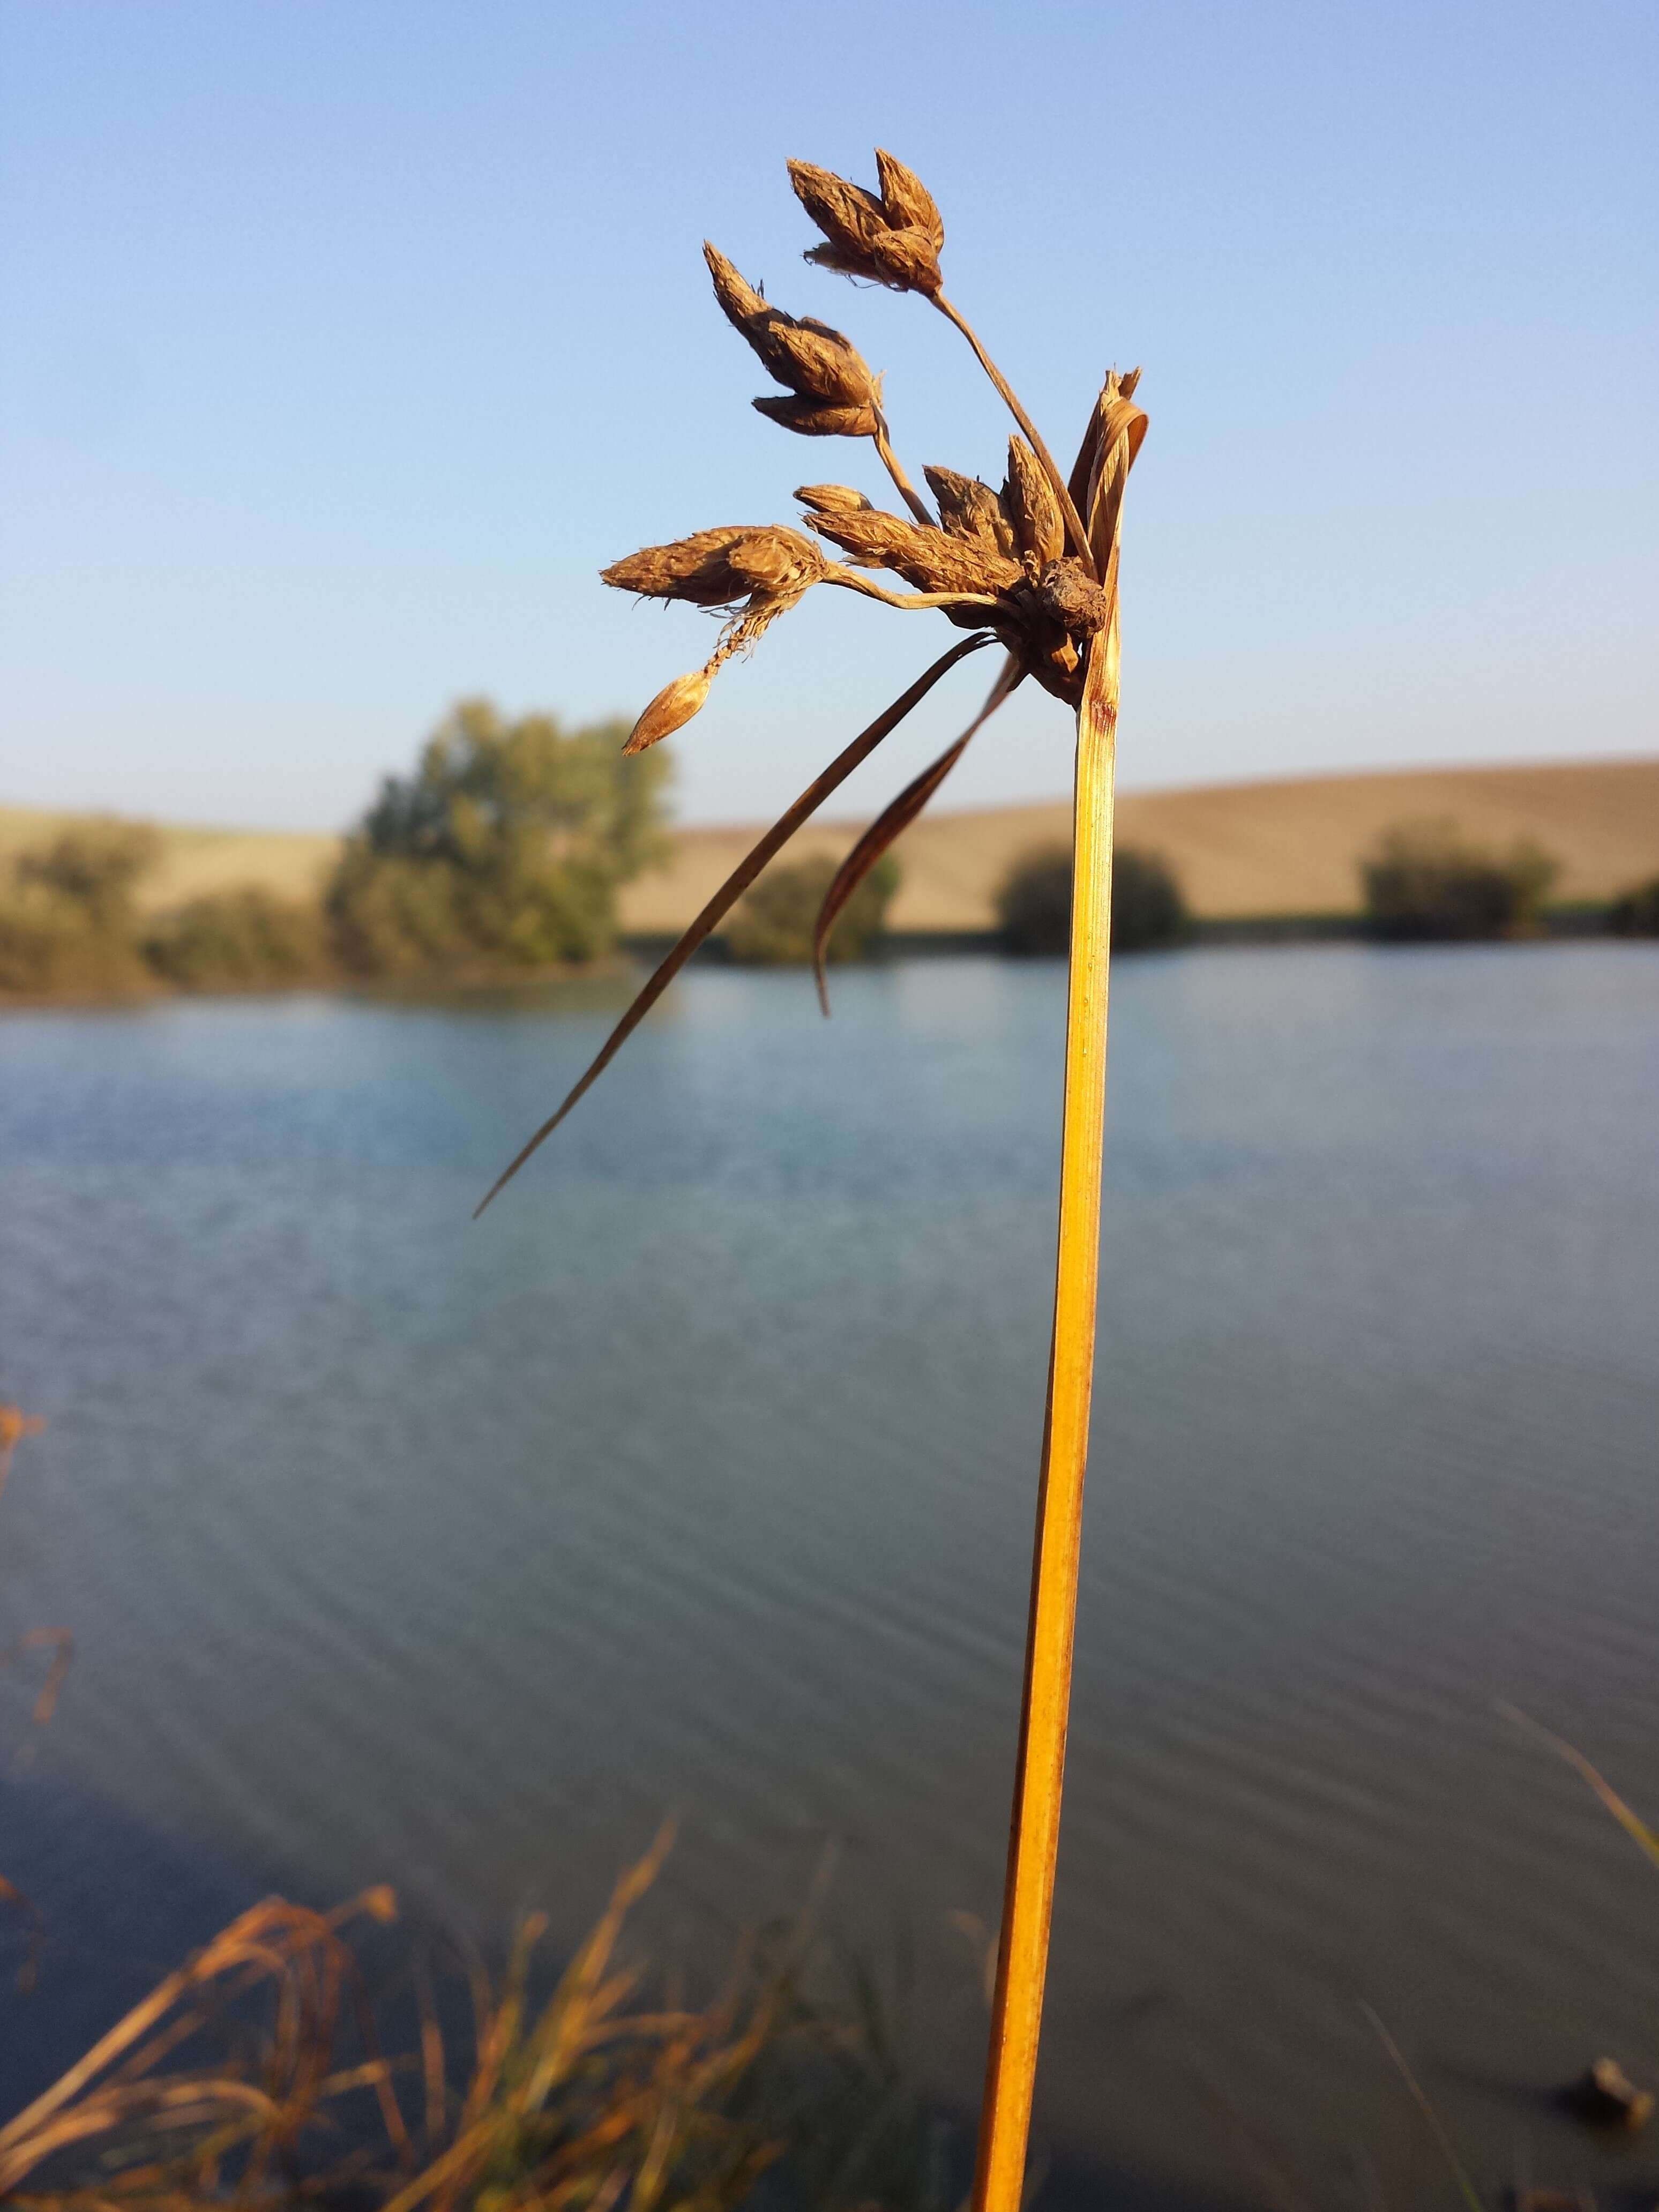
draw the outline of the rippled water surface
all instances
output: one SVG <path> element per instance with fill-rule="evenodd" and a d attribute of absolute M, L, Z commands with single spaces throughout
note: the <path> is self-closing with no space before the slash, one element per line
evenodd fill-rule
<path fill-rule="evenodd" d="M 684 1832 L 661 1913 L 718 1925 L 799 1899 L 825 1836 L 844 1840 L 838 1887 L 851 1936 L 875 1959 L 914 1957 L 913 2044 L 940 2087 L 971 2098 L 982 2029 L 967 1915 L 994 1920 L 1012 1748 L 1051 1267 L 1062 979 L 1059 968 L 960 961 L 846 973 L 827 1027 L 800 977 L 698 970 L 482 1224 L 469 1207 L 614 1018 L 610 989 L 446 1005 L 243 1001 L 0 1018 L 0 1389 L 51 1420 L 18 1456 L 0 1515 L 0 1641 L 39 1621 L 73 1626 L 76 1660 L 52 1726 L 3 1785 L 0 1867 L 35 1893 L 52 1933 L 40 1992 L 5 2013 L 13 2089 L 260 1887 L 325 1900 L 388 1877 L 419 1907 L 487 1933 L 535 1899 L 571 1934 L 670 1805 Z M 1659 953 L 1632 945 L 1453 951 L 1226 950 L 1120 963 L 1115 975 L 1103 1324 L 1068 1807 L 1039 2128 L 1064 2154 L 1218 2203 L 1349 2202 L 1428 2204 L 1448 2185 L 1358 2005 L 1382 2013 L 1483 2174 L 1593 2177 L 1616 2155 L 1581 2146 L 1540 2093 L 1607 2049 L 1638 2073 L 1659 2069 L 1659 1881 L 1570 1772 L 1495 1713 L 1501 1697 L 1571 1736 L 1650 1812 L 1659 1809 Z M 1655 2153 L 1636 2150 L 1616 2171 L 1653 2189 Z"/>

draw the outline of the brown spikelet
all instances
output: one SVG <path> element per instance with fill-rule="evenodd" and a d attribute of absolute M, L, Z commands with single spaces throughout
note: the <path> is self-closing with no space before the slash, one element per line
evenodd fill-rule
<path fill-rule="evenodd" d="M 610 586 L 647 596 L 687 602 L 709 608 L 732 608 L 758 593 L 799 595 L 824 574 L 823 556 L 811 539 L 781 525 L 720 526 L 662 546 L 644 548 L 602 570 L 601 580 Z"/>
<path fill-rule="evenodd" d="M 753 406 L 772 421 L 799 434 L 822 436 L 875 437 L 880 422 L 874 404 L 854 405 L 828 404 L 799 397 L 783 398 L 769 396 L 754 398 Z"/>
<path fill-rule="evenodd" d="M 704 240 L 703 252 L 718 302 L 735 329 L 747 337 L 746 324 L 768 313 L 768 304 L 762 294 L 744 279 L 733 263 L 709 241 Z"/>
<path fill-rule="evenodd" d="M 880 398 L 878 380 L 848 340 L 834 328 L 810 319 L 797 319 L 770 305 L 712 244 L 705 243 L 704 253 L 720 306 L 775 379 L 797 396 L 824 404 L 845 407 L 874 407 Z"/>
<path fill-rule="evenodd" d="M 734 595 L 725 555 L 732 544 L 746 534 L 746 526 L 731 526 L 707 530 L 664 545 L 644 548 L 601 570 L 601 580 L 611 586 L 646 596 L 687 601 L 708 607 L 727 604 Z"/>
<path fill-rule="evenodd" d="M 793 495 L 802 505 L 821 514 L 831 514 L 870 511 L 873 504 L 864 495 L 848 487 L 832 484 L 799 486 Z"/>
<path fill-rule="evenodd" d="M 1058 559 L 1065 550 L 1065 528 L 1059 504 L 1047 474 L 1025 441 L 1018 435 L 1010 438 L 1008 451 L 1008 473 L 1002 496 L 1012 526 L 1015 541 L 1029 578 L 1036 583 L 1049 563 Z"/>
<path fill-rule="evenodd" d="M 938 258 L 944 232 L 938 211 L 917 179 L 901 164 L 894 163 L 903 211 L 829 171 L 793 160 L 788 165 L 792 184 L 806 212 L 824 234 L 826 244 L 809 251 L 806 258 L 818 265 L 897 289 L 937 295 L 943 282 Z"/>
<path fill-rule="evenodd" d="M 851 554 L 856 565 L 889 568 L 922 590 L 932 592 L 998 592 L 1020 580 L 1020 568 L 998 552 L 872 507 L 810 515 L 812 526 Z"/>
<path fill-rule="evenodd" d="M 771 597 L 799 595 L 823 577 L 826 562 L 819 548 L 810 538 L 781 525 L 744 532 L 726 550 L 726 562 L 735 581 L 750 592 Z"/>
<path fill-rule="evenodd" d="M 978 479 L 939 466 L 928 465 L 922 471 L 938 504 L 942 526 L 953 536 L 998 552 L 1011 562 L 1018 558 L 1012 526 L 997 494 Z"/>
<path fill-rule="evenodd" d="M 713 679 L 713 669 L 705 667 L 677 678 L 658 692 L 640 715 L 623 749 L 625 755 L 635 755 L 647 750 L 685 725 L 696 715 L 707 700 Z"/>
<path fill-rule="evenodd" d="M 813 164 L 792 160 L 787 164 L 792 185 L 806 213 L 823 232 L 830 245 L 852 258 L 866 257 L 879 233 L 890 227 L 884 207 L 878 198 L 828 170 Z"/>
<path fill-rule="evenodd" d="M 875 257 L 882 273 L 882 281 L 893 289 L 932 295 L 942 289 L 942 276 L 936 248 L 928 233 L 919 227 L 904 227 L 884 232 L 876 244 Z"/>
<path fill-rule="evenodd" d="M 939 207 L 915 173 L 886 150 L 878 149 L 875 155 L 881 187 L 881 198 L 891 228 L 915 229 L 925 234 L 935 256 L 943 249 L 945 231 Z"/>

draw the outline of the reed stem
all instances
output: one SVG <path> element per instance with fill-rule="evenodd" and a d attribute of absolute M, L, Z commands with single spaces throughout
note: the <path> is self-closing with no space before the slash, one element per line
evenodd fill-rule
<path fill-rule="evenodd" d="M 1022 1715 L 995 1988 L 972 2205 L 973 2212 L 1020 2212 L 1039 2039 L 1060 1818 L 1094 1355 L 1104 1111 L 1115 760 L 1119 657 L 1116 608 L 1108 628 L 1094 641 L 1079 714 L 1074 794 L 1073 875 L 1054 1314 L 1036 1535 Z"/>

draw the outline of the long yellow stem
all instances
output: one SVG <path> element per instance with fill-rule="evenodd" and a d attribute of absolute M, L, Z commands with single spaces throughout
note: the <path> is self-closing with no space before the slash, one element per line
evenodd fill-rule
<path fill-rule="evenodd" d="M 1061 1808 L 1094 1352 L 1104 1111 L 1115 757 L 1119 658 L 1115 610 L 1109 628 L 1094 641 L 1078 720 L 1073 835 L 1073 876 L 1055 1299 L 1019 1743 L 998 1963 L 972 2212 L 1020 2212 L 1040 2031 Z"/>

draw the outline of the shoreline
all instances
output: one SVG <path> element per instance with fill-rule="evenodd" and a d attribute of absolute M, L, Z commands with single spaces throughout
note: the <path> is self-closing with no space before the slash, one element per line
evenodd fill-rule
<path fill-rule="evenodd" d="M 114 988 L 24 994 L 0 991 L 0 1016 L 52 1012 L 132 1012 L 162 1004 L 322 997 L 372 1002 L 424 1003 L 607 982 L 637 975 L 660 959 L 675 941 L 669 933 L 624 933 L 613 953 L 590 963 L 558 964 L 531 970 L 475 970 L 376 979 L 325 973 L 281 982 L 218 983 L 203 988 L 176 986 L 158 980 Z M 1387 939 L 1371 933 L 1357 914 L 1196 919 L 1180 943 L 1115 956 L 1130 959 L 1192 951 L 1342 945 L 1394 953 L 1480 947 L 1519 951 L 1567 944 L 1639 945 L 1654 941 L 1610 929 L 1607 906 L 1577 903 L 1547 912 L 1539 930 L 1510 938 Z M 1033 964 L 1032 957 L 1008 952 L 997 932 L 900 931 L 889 932 L 878 950 L 855 966 L 880 966 L 905 961 L 998 957 L 1016 965 Z M 688 965 L 775 971 L 787 965 L 810 974 L 805 963 L 746 963 L 735 961 L 717 935 L 701 947 Z"/>

